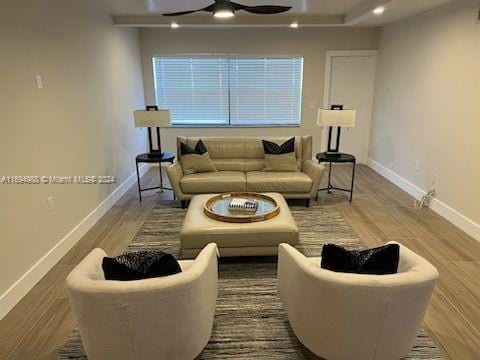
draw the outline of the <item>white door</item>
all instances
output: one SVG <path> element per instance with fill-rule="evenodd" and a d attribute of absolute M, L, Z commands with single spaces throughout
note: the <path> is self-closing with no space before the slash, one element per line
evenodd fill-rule
<path fill-rule="evenodd" d="M 375 79 L 376 61 L 376 51 L 327 51 L 327 58 L 325 87 L 324 108 L 330 108 L 331 105 L 343 105 L 344 109 L 358 109 L 356 124 L 355 128 L 342 128 L 340 147 L 341 152 L 349 153 L 355 155 L 359 163 L 366 163 L 368 156 L 369 139 L 372 111 Z M 327 138 L 328 132 L 325 128 L 322 135 L 322 149 L 326 151 L 327 145 Z M 337 139 L 334 135 L 333 140 Z M 335 146 L 335 140 L 332 145 Z"/>

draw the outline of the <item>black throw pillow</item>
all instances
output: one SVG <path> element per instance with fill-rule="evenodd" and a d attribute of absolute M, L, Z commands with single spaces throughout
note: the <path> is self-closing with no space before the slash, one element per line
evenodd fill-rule
<path fill-rule="evenodd" d="M 182 272 L 180 266 L 175 258 L 170 254 L 165 253 L 161 251 L 141 251 L 123 254 L 114 258 L 106 257 L 103 258 L 102 266 L 106 280 L 117 280 L 124 281 L 137 280 L 171 275 Z"/>
<path fill-rule="evenodd" d="M 197 143 L 194 149 L 191 148 L 187 145 L 183 143 L 180 143 L 180 148 L 181 156 L 187 155 L 190 154 L 196 154 L 201 155 L 206 154 L 207 150 L 204 144 L 200 138 Z"/>
<path fill-rule="evenodd" d="M 265 153 L 266 154 L 271 154 L 276 155 L 290 153 L 294 152 L 295 138 L 296 137 L 292 137 L 292 138 L 284 142 L 283 144 L 279 145 L 273 142 L 265 140 L 262 140 L 263 145 Z"/>
<path fill-rule="evenodd" d="M 327 244 L 323 246 L 321 262 L 321 267 L 325 269 L 338 272 L 381 275 L 392 274 L 397 273 L 399 260 L 399 255 L 400 249 L 398 244 L 389 244 L 384 246 L 361 251 L 349 250 L 334 244 Z"/>

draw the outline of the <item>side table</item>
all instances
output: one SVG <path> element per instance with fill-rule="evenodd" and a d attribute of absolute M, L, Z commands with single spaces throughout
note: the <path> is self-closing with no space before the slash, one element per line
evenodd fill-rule
<path fill-rule="evenodd" d="M 165 188 L 163 185 L 163 180 L 162 176 L 161 163 L 165 162 L 169 162 L 173 164 L 175 157 L 174 153 L 168 152 L 158 153 L 152 152 L 154 153 L 146 153 L 138 155 L 135 160 L 136 164 L 136 170 L 138 187 L 139 197 L 140 202 L 142 201 L 142 197 L 141 192 L 155 189 L 166 190 L 173 190 L 170 188 Z M 147 188 L 141 188 L 139 170 L 139 163 L 159 163 L 159 170 L 160 186 L 153 187 Z"/>
<path fill-rule="evenodd" d="M 324 152 L 322 153 L 317 153 L 316 157 L 319 163 L 325 162 L 329 163 L 328 184 L 326 188 L 319 189 L 319 191 L 326 191 L 331 194 L 331 190 L 335 190 L 344 191 L 350 193 L 349 201 L 352 202 L 353 196 L 354 182 L 355 174 L 356 160 L 355 156 L 349 154 L 341 153 L 334 156 L 328 154 Z M 332 163 L 352 163 L 352 170 L 351 185 L 350 189 L 345 189 L 336 187 L 332 185 L 331 181 Z"/>

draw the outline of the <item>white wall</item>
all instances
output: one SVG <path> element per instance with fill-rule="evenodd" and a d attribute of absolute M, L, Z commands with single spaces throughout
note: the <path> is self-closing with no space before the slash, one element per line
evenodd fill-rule
<path fill-rule="evenodd" d="M 435 209 L 474 236 L 480 237 L 480 197 L 480 105 L 480 24 L 476 23 L 480 4 L 477 0 L 460 0 L 431 11 L 382 28 L 380 38 L 374 111 L 371 134 L 370 157 L 375 161 L 374 165 L 395 180 L 395 174 L 404 180 L 404 185 L 415 193 L 415 187 L 428 190 L 433 172 L 438 175 L 436 186 L 438 200 L 434 205 Z M 415 165 L 420 160 L 420 169 L 416 172 Z"/>
<path fill-rule="evenodd" d="M 115 185 L 12 185 L 0 184 L 0 319 L 4 312 L 50 265 L 48 258 L 33 266 L 134 172 L 134 155 L 145 149 L 145 134 L 133 127 L 133 110 L 144 106 L 138 30 L 113 27 L 109 16 L 101 9 L 95 0 L 1 0 L 0 16 L 0 176 L 27 175 L 112 175 L 118 179 Z M 35 74 L 43 75 L 44 89 L 36 89 Z M 48 212 L 46 200 L 48 196 L 54 196 L 55 210 Z M 6 293 L 4 293 L 30 269 L 30 273 Z M 57 257 L 69 247 L 65 246 L 55 253 Z"/>
<path fill-rule="evenodd" d="M 274 128 L 230 128 L 226 127 L 210 128 L 173 128 L 162 132 L 164 149 L 175 150 L 175 139 L 177 135 L 194 136 L 288 136 L 309 134 L 314 136 L 314 152 L 320 151 L 320 128 L 316 126 L 317 108 L 323 104 L 323 94 L 326 54 L 326 50 L 365 50 L 376 49 L 378 44 L 378 28 L 315 28 L 305 29 L 275 28 L 264 29 L 260 28 L 244 29 L 240 28 L 228 29 L 153 29 L 143 28 L 140 35 L 141 39 L 142 59 L 146 101 L 149 105 L 154 103 L 154 93 L 152 71 L 152 56 L 160 54 L 191 53 L 214 53 L 254 55 L 304 55 L 302 118 L 302 127 Z"/>
<path fill-rule="evenodd" d="M 367 163 L 368 159 L 369 141 L 375 84 L 376 62 L 377 51 L 338 51 L 328 52 L 328 58 L 326 72 L 326 93 L 324 99 L 324 107 L 328 108 L 331 104 L 342 104 L 345 109 L 357 109 L 357 114 L 355 127 L 342 129 L 341 134 L 341 138 L 340 151 L 355 155 L 357 163 Z M 322 139 L 322 148 L 327 150 L 328 146 L 328 131 L 324 131 Z M 335 134 L 332 140 L 332 144 L 334 147 Z"/>

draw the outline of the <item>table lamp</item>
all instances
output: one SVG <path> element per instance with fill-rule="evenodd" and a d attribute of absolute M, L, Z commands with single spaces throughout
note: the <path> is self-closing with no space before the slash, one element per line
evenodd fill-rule
<path fill-rule="evenodd" d="M 357 110 L 343 110 L 343 105 L 332 105 L 330 110 L 324 109 L 318 109 L 317 125 L 321 127 L 329 127 L 328 138 L 328 144 L 327 155 L 332 157 L 339 156 L 339 151 L 341 132 L 341 127 L 354 127 L 356 122 Z M 336 143 L 335 147 L 332 147 L 332 142 L 333 128 L 336 127 L 337 129 Z"/>
<path fill-rule="evenodd" d="M 134 115 L 135 127 L 148 127 L 148 133 L 150 154 L 153 156 L 163 155 L 161 148 L 160 128 L 166 128 L 171 126 L 170 117 L 170 110 L 166 109 L 160 109 L 156 106 L 147 106 L 147 110 L 138 110 L 134 111 Z M 157 149 L 153 149 L 152 138 L 152 133 L 151 128 L 156 127 Z"/>

